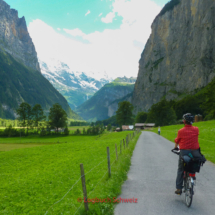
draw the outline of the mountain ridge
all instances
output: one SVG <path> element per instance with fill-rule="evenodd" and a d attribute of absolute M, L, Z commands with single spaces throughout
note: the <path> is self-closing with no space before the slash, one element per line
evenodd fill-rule
<path fill-rule="evenodd" d="M 52 61 L 48 63 L 41 60 L 39 60 L 40 65 L 42 74 L 47 78 L 50 82 L 67 100 L 70 106 L 73 110 L 76 110 L 76 108 L 93 96 L 95 92 L 96 92 L 107 83 L 108 83 L 113 80 L 112 79 L 106 75 L 104 78 L 100 78 L 96 79 L 90 76 L 83 72 L 75 72 L 71 70 L 69 66 L 65 63 L 55 59 L 52 59 Z"/>

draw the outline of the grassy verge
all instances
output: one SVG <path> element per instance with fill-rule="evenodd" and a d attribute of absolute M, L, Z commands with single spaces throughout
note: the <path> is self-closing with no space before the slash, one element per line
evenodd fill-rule
<path fill-rule="evenodd" d="M 211 162 L 215 163 L 215 120 L 210 120 L 212 121 L 207 121 L 195 123 L 192 125 L 199 128 L 199 142 L 201 150 L 201 152 L 205 155 L 206 159 L 211 161 Z M 177 134 L 178 130 L 184 127 L 183 123 L 182 125 L 177 125 L 167 126 L 161 127 L 161 135 L 167 139 L 173 142 Z M 156 128 L 152 130 L 154 131 L 153 132 L 157 133 L 157 128 Z"/>
<path fill-rule="evenodd" d="M 111 177 L 109 178 L 107 173 L 102 176 L 105 178 L 101 178 L 99 183 L 96 185 L 98 185 L 94 190 L 94 188 L 90 191 L 90 195 L 87 197 L 95 202 L 96 198 L 101 200 L 109 198 L 110 199 L 108 203 L 102 202 L 98 202 L 99 200 L 95 203 L 89 203 L 89 208 L 90 210 L 87 214 L 80 202 L 80 206 L 83 208 L 77 212 L 83 215 L 88 214 L 90 215 L 99 214 L 111 215 L 114 214 L 114 205 L 117 204 L 115 200 L 117 197 L 121 192 L 121 187 L 124 182 L 127 178 L 127 174 L 129 170 L 131 163 L 131 157 L 137 141 L 140 135 L 140 132 L 137 136 L 132 139 L 129 143 L 128 148 L 122 150 L 122 154 L 119 154 L 117 162 L 115 158 L 112 159 L 111 172 Z M 120 145 L 118 143 L 118 151 Z"/>
<path fill-rule="evenodd" d="M 10 151 L 0 152 L 1 165 L 0 166 L 0 197 L 1 201 L 0 208 L 0 214 L 75 214 L 84 214 L 83 205 L 76 199 L 83 196 L 80 177 L 80 163 L 83 163 L 86 177 L 86 185 L 89 198 L 99 197 L 97 198 L 108 197 L 113 198 L 120 193 L 121 186 L 126 177 L 130 164 L 130 158 L 134 149 L 138 135 L 129 143 L 129 147 L 122 152 L 122 155 L 119 155 L 119 159 L 116 163 L 115 144 L 119 147 L 120 141 L 126 137 L 130 132 L 121 132 L 117 133 L 105 133 L 100 136 L 75 136 L 59 137 L 59 144 L 44 145 L 36 147 L 15 149 Z M 107 204 L 103 203 L 99 204 L 89 205 L 90 209 L 90 214 L 113 214 L 113 203 Z M 108 145 L 110 148 L 110 154 L 112 176 L 108 180 L 107 169 L 107 158 L 106 149 Z M 46 143 L 56 142 L 56 138 L 38 137 L 34 137 L 34 141 L 40 141 Z M 27 136 L 24 143 L 27 144 L 33 137 L 29 140 Z M 1 138 L 0 140 L 5 139 L 12 139 L 16 140 L 16 138 Z"/>

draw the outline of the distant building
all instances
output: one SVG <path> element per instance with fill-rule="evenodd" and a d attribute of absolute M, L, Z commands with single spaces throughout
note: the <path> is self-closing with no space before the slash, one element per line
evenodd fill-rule
<path fill-rule="evenodd" d="M 145 123 L 136 123 L 135 126 L 136 129 L 140 129 L 143 130 L 145 125 Z"/>
<path fill-rule="evenodd" d="M 140 130 L 152 128 L 155 126 L 155 123 L 136 123 L 135 126 L 136 129 L 142 129 Z"/>
<path fill-rule="evenodd" d="M 134 129 L 134 126 L 132 125 L 122 125 L 122 130 L 125 131 L 130 131 Z"/>
<path fill-rule="evenodd" d="M 155 123 L 146 123 L 144 129 L 147 129 L 155 127 Z"/>
<path fill-rule="evenodd" d="M 64 132 L 65 128 L 58 128 L 58 133 L 60 133 Z M 57 132 L 57 128 L 53 129 L 49 130 L 52 132 Z"/>
<path fill-rule="evenodd" d="M 119 127 L 118 128 L 117 127 L 115 131 L 120 132 L 121 130 Z"/>

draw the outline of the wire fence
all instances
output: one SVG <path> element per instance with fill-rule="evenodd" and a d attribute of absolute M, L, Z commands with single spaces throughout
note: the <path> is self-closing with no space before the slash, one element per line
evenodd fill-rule
<path fill-rule="evenodd" d="M 108 154 L 107 152 L 107 158 L 104 159 L 98 164 L 92 168 L 86 173 L 80 176 L 77 180 L 71 187 L 63 196 L 62 198 L 51 205 L 47 210 L 44 215 L 47 215 L 48 213 L 53 207 L 55 205 L 62 201 L 73 189 L 78 183 L 81 179 L 82 181 L 82 185 L 83 193 L 84 197 L 86 195 L 87 197 L 86 189 L 84 189 L 84 187 L 86 188 L 85 180 L 85 176 L 92 172 L 94 170 L 107 160 L 108 156 L 109 158 L 113 156 L 113 154 L 116 154 L 116 157 L 113 162 L 109 165 L 108 164 L 108 168 L 94 187 L 93 190 L 90 191 L 88 195 L 89 196 L 102 181 L 102 180 L 105 176 L 110 170 L 110 168 L 118 159 L 118 153 L 119 155 L 122 151 L 124 147 L 124 149 L 128 148 L 129 144 L 129 142 L 141 131 L 139 130 L 135 131 L 134 132 L 127 135 L 125 141 L 124 139 L 120 141 L 121 142 L 115 145 L 115 150 Z M 74 215 L 77 214 L 77 213 L 81 207 L 87 201 L 82 201 L 82 202 L 79 207 L 78 206 L 75 212 Z M 100 169 L 100 170 L 95 173 L 97 173 L 103 171 L 103 169 Z M 85 210 L 88 210 L 88 206 L 86 208 L 86 204 L 85 205 Z M 94 147 L 89 147 L 92 148 Z M 120 153 L 119 151 L 120 148 Z M 89 149 L 88 147 L 87 149 Z M 88 202 L 87 204 L 88 205 Z"/>

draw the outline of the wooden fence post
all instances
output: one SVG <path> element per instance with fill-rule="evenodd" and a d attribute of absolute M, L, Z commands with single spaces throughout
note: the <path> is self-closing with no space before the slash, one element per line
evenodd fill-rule
<path fill-rule="evenodd" d="M 87 195 L 87 191 L 85 181 L 85 177 L 83 164 L 80 164 L 81 175 L 82 185 L 84 200 L 85 210 L 88 211 L 89 210 L 88 206 Z"/>
<path fill-rule="evenodd" d="M 118 160 L 117 148 L 117 144 L 115 144 L 116 157 L 116 160 Z"/>
<path fill-rule="evenodd" d="M 125 149 L 125 140 L 123 139 L 124 151 Z"/>
<path fill-rule="evenodd" d="M 109 177 L 111 177 L 111 173 L 110 160 L 110 154 L 109 147 L 107 147 L 107 157 L 108 165 L 108 169 Z"/>
<path fill-rule="evenodd" d="M 122 139 L 120 142 L 120 155 L 122 152 Z"/>

